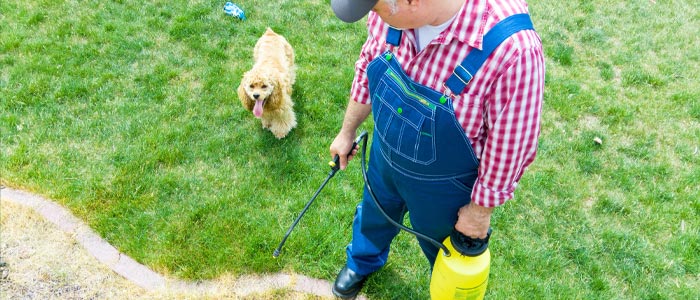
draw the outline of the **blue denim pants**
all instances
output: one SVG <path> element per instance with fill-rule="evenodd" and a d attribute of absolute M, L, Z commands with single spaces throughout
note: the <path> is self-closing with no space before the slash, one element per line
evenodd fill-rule
<path fill-rule="evenodd" d="M 478 162 L 470 143 L 455 116 L 451 99 L 441 93 L 414 82 L 405 74 L 390 52 L 386 52 L 369 63 L 367 71 L 375 126 L 369 155 L 368 180 L 378 200 L 388 215 L 400 224 L 407 212 L 413 229 L 441 242 L 450 234 L 456 222 L 458 209 L 470 202 L 472 188 L 477 176 Z M 357 273 L 364 275 L 374 272 L 384 265 L 388 257 L 391 242 L 400 230 L 384 219 L 365 187 L 362 203 L 357 206 L 353 223 L 353 234 L 351 243 L 346 247 L 348 267 Z M 439 248 L 429 242 L 419 239 L 419 245 L 432 267 L 438 252 Z"/>

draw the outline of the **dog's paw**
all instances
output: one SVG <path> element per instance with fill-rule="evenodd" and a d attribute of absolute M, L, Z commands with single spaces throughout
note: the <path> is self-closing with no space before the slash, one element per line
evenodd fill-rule
<path fill-rule="evenodd" d="M 290 128 L 271 127 L 269 129 L 277 139 L 281 139 L 287 136 L 288 134 L 291 130 L 291 128 Z"/>

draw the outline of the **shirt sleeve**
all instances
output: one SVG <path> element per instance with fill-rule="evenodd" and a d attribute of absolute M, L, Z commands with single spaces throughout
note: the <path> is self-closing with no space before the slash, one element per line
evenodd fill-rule
<path fill-rule="evenodd" d="M 481 158 L 478 176 L 472 192 L 472 202 L 483 207 L 493 207 L 501 205 L 513 198 L 514 191 L 524 171 L 535 159 L 540 131 L 540 118 L 543 94 L 545 69 L 544 58 L 541 46 L 522 50 L 510 60 L 505 69 L 492 86 L 492 91 L 486 100 L 487 106 L 485 110 L 486 116 L 484 120 L 487 132 L 487 136 Z"/>
<path fill-rule="evenodd" d="M 369 94 L 368 81 L 366 70 L 369 61 L 364 50 L 364 46 L 359 58 L 355 64 L 355 75 L 352 84 L 350 93 L 350 97 L 352 100 L 362 104 L 370 104 L 371 102 Z M 369 37 L 365 45 L 366 46 L 371 42 Z"/>
<path fill-rule="evenodd" d="M 382 34 L 385 30 L 385 25 L 378 16 L 373 12 L 369 12 L 367 23 L 368 35 L 367 39 L 363 45 L 358 59 L 355 64 L 355 74 L 351 88 L 350 97 L 353 101 L 364 104 L 371 104 L 371 98 L 369 94 L 368 81 L 366 70 L 369 63 L 383 51 L 384 47 L 384 38 Z"/>

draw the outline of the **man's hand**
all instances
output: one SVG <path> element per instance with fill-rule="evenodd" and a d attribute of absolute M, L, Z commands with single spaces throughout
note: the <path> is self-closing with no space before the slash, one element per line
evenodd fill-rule
<path fill-rule="evenodd" d="M 457 221 L 454 228 L 466 236 L 473 238 L 486 238 L 490 224 L 490 220 L 493 209 L 484 207 L 471 203 L 460 208 Z"/>
<path fill-rule="evenodd" d="M 339 166 L 341 170 L 345 170 L 349 160 L 351 160 L 358 151 L 359 145 L 352 149 L 351 148 L 353 144 L 355 137 L 355 133 L 353 132 L 346 133 L 342 131 L 336 137 L 332 143 L 331 142 L 330 151 L 331 157 L 334 158 L 337 154 L 339 157 Z"/>
<path fill-rule="evenodd" d="M 339 166 L 341 170 L 345 170 L 349 160 L 357 153 L 359 146 L 354 149 L 349 149 L 351 148 L 356 137 L 356 131 L 363 121 L 368 117 L 371 112 L 371 105 L 367 104 L 361 104 L 352 100 L 349 100 L 346 110 L 343 122 L 343 125 L 339 133 L 331 144 L 330 149 L 331 158 L 334 158 L 337 154 L 339 157 Z"/>

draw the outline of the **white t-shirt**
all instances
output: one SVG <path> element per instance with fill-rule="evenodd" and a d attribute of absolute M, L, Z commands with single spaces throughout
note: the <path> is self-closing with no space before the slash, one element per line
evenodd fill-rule
<path fill-rule="evenodd" d="M 456 15 L 444 23 L 436 26 L 428 25 L 421 27 L 415 29 L 415 33 L 417 41 L 418 52 L 422 51 L 431 41 L 435 38 L 446 28 L 451 24 L 454 19 L 455 19 Z"/>

